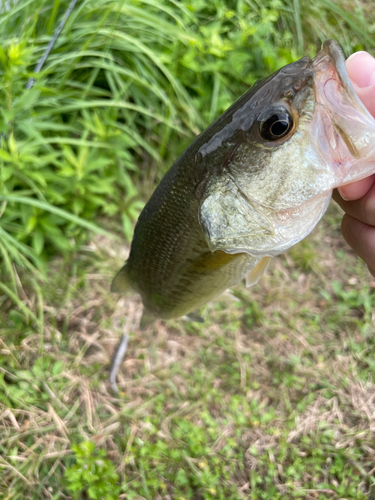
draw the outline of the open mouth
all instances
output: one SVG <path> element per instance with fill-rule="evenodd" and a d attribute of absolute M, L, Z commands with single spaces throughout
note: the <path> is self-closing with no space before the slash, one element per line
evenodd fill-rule
<path fill-rule="evenodd" d="M 358 97 L 353 87 L 346 70 L 345 58 L 341 48 L 335 40 L 328 40 L 323 44 L 323 48 L 314 59 L 311 66 L 315 73 L 314 77 L 316 90 L 316 99 L 317 111 L 312 130 L 319 143 L 320 149 L 326 160 L 333 168 L 334 178 L 332 188 L 352 181 L 354 176 L 358 177 L 358 165 L 353 169 L 354 165 L 359 162 L 364 163 L 374 161 L 375 141 L 375 121 Z M 362 178 L 369 174 L 365 167 L 360 174 Z"/>
<path fill-rule="evenodd" d="M 350 80 L 346 69 L 345 58 L 340 45 L 334 40 L 328 40 L 324 42 L 322 49 L 313 60 L 312 68 L 316 71 L 318 81 L 318 85 L 323 83 L 323 93 L 334 106 L 337 102 L 340 93 L 344 100 L 343 104 L 349 104 L 362 114 L 369 117 L 372 121 L 373 119 L 357 95 Z"/>

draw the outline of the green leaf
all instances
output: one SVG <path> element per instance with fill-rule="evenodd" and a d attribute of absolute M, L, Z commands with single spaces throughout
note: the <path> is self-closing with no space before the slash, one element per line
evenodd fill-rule
<path fill-rule="evenodd" d="M 41 254 L 43 249 L 45 240 L 43 232 L 37 229 L 33 232 L 32 239 L 32 246 L 37 255 Z"/>
<path fill-rule="evenodd" d="M 55 214 L 80 226 L 90 230 L 95 233 L 105 235 L 111 238 L 117 238 L 116 236 L 103 229 L 96 225 L 85 220 L 62 209 L 56 207 L 46 202 L 38 200 L 33 198 L 14 195 L 6 195 L 0 194 L 0 201 L 4 200 L 5 201 L 29 205 L 42 209 L 53 214 Z"/>

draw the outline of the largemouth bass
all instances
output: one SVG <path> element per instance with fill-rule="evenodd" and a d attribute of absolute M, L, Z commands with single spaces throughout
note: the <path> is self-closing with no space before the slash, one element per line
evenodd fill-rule
<path fill-rule="evenodd" d="M 338 43 L 330 39 L 324 43 L 321 51 L 312 59 L 307 57 L 288 65 L 256 84 L 198 137 L 175 162 L 162 180 L 142 212 L 136 225 L 128 259 L 113 281 L 112 291 L 121 292 L 131 289 L 139 293 L 147 311 L 155 316 L 167 319 L 187 315 L 238 282 L 245 277 L 248 285 L 255 283 L 264 272 L 271 257 L 284 252 L 311 232 L 327 208 L 334 188 L 375 173 L 375 122 L 355 93 L 346 72 L 344 55 Z"/>

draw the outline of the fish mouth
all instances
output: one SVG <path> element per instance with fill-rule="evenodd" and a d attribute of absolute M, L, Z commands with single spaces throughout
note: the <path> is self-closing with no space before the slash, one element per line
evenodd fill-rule
<path fill-rule="evenodd" d="M 333 177 L 332 184 L 327 188 L 331 189 L 367 176 L 371 174 L 370 167 L 364 169 L 364 163 L 374 162 L 375 144 L 375 121 L 357 95 L 347 73 L 344 54 L 339 44 L 334 40 L 327 40 L 323 45 L 322 49 L 312 61 L 311 67 L 314 72 L 315 92 L 317 111 L 312 130 L 319 143 L 320 149 L 327 162 L 331 164 Z M 360 170 L 358 161 L 362 165 Z"/>
<path fill-rule="evenodd" d="M 372 117 L 357 95 L 354 89 L 346 69 L 345 57 L 341 46 L 334 40 L 331 39 L 324 42 L 321 50 L 312 61 L 312 68 L 316 73 L 316 84 L 319 89 L 333 106 L 337 105 L 337 96 L 333 93 L 338 91 L 341 94 L 346 94 L 345 97 L 358 112 L 372 119 Z M 330 83 L 335 83 L 339 87 L 334 86 Z"/>

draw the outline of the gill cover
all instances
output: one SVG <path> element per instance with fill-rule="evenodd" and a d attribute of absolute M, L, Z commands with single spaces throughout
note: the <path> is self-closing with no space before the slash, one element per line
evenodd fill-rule
<path fill-rule="evenodd" d="M 200 207 L 199 217 L 201 226 L 208 245 L 211 251 L 222 250 L 228 253 L 236 253 L 247 250 L 249 246 L 249 240 L 254 240 L 268 236 L 273 234 L 273 225 L 269 220 L 257 211 L 250 200 L 246 198 L 229 176 L 229 175 L 216 179 L 212 180 L 208 185 Z"/>
<path fill-rule="evenodd" d="M 256 257 L 275 256 L 282 253 L 300 241 L 310 233 L 326 211 L 331 198 L 331 191 L 326 192 L 307 201 L 297 208 L 288 210 L 283 215 L 270 210 L 267 217 L 262 213 L 262 205 L 251 199 L 229 178 L 222 179 L 211 182 L 203 198 L 199 212 L 199 219 L 207 244 L 211 251 L 222 250 L 228 254 L 247 253 Z"/>

